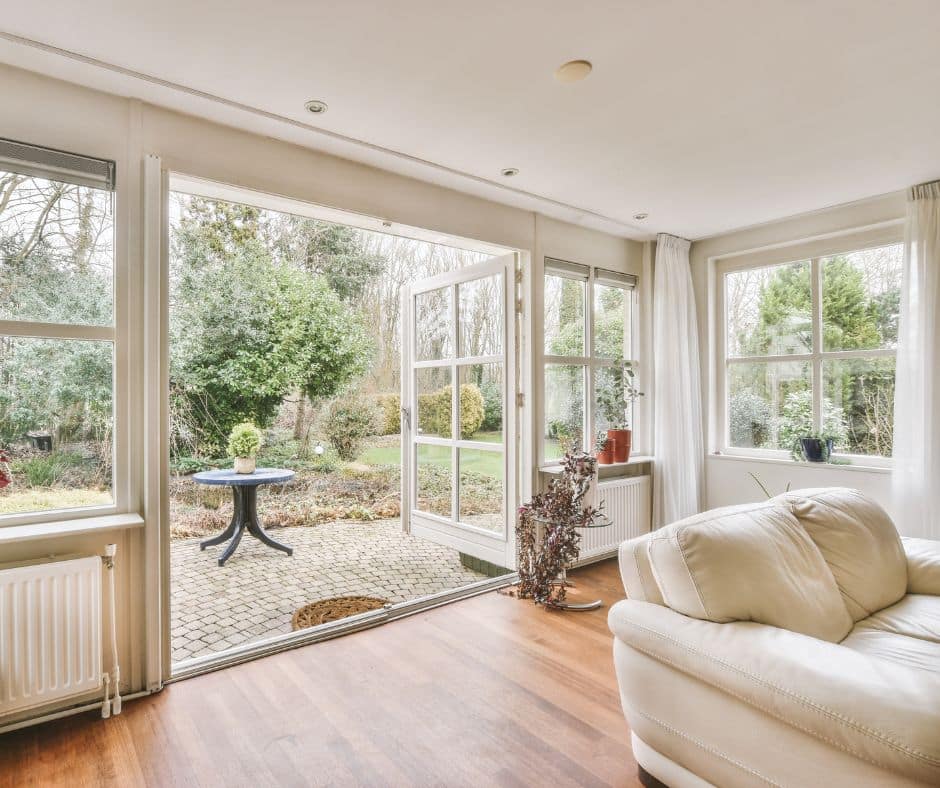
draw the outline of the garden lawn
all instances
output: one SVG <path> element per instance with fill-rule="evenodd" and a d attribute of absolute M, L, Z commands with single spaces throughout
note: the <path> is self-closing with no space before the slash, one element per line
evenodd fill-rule
<path fill-rule="evenodd" d="M 503 454 L 498 452 L 475 451 L 464 459 L 461 469 L 499 478 L 503 477 Z M 358 462 L 370 466 L 389 465 L 399 466 L 401 462 L 401 451 L 400 436 L 394 436 L 398 439 L 393 444 L 371 447 L 364 450 L 358 458 Z M 422 459 L 431 465 L 449 466 L 451 461 L 451 447 L 425 444 Z M 502 443 L 502 432 L 477 432 L 471 440 L 487 443 Z"/>

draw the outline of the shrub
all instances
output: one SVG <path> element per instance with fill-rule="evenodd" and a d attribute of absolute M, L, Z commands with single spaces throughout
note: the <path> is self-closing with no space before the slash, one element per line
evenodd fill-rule
<path fill-rule="evenodd" d="M 340 458 L 345 461 L 353 461 L 360 452 L 363 439 L 375 434 L 380 420 L 380 414 L 373 400 L 358 395 L 346 394 L 331 400 L 323 409 L 321 416 L 321 423 L 324 433 Z"/>
<path fill-rule="evenodd" d="M 419 395 L 419 428 L 424 431 L 437 434 L 443 437 L 451 437 L 452 386 L 448 385 L 435 392 Z M 460 388 L 460 438 L 469 439 L 479 430 L 484 420 L 484 398 L 479 388 L 472 384 L 463 384 Z"/>
<path fill-rule="evenodd" d="M 228 447 L 229 454 L 234 457 L 255 457 L 260 447 L 262 435 L 261 431 L 250 422 L 243 422 L 234 426 L 229 436 Z"/>
<path fill-rule="evenodd" d="M 386 393 L 377 395 L 376 400 L 381 413 L 381 421 L 379 434 L 384 435 L 400 434 L 401 420 L 401 398 L 399 393 Z"/>
<path fill-rule="evenodd" d="M 45 455 L 40 455 L 13 461 L 11 469 L 14 475 L 21 475 L 25 481 L 26 485 L 31 488 L 46 487 L 51 487 L 63 479 L 69 469 L 82 465 L 82 458 L 78 454 L 66 452 L 55 452 Z"/>
<path fill-rule="evenodd" d="M 480 429 L 487 431 L 497 431 L 502 429 L 503 402 L 502 401 L 502 387 L 497 383 L 490 381 L 482 384 L 480 390 L 483 398 L 484 408 L 484 414 Z"/>

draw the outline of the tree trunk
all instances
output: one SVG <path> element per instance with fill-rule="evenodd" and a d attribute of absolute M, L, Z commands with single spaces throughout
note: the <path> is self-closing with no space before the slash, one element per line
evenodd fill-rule
<path fill-rule="evenodd" d="M 304 426 L 306 411 L 306 397 L 303 392 L 299 392 L 293 432 L 293 436 L 295 440 L 301 440 L 304 436 Z"/>

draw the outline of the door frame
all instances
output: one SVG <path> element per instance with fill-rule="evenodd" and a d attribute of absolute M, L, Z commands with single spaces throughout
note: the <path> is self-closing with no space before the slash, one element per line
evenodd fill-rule
<path fill-rule="evenodd" d="M 401 514 L 403 531 L 512 570 L 516 568 L 515 515 L 519 502 L 520 459 L 519 342 L 520 325 L 517 317 L 522 305 L 517 293 L 520 280 L 520 255 L 514 252 L 479 263 L 406 284 L 402 289 L 402 372 L 401 376 L 402 496 Z M 415 361 L 415 325 L 414 302 L 417 295 L 445 287 L 452 288 L 450 327 L 453 351 L 448 367 L 451 371 L 452 401 L 451 436 L 459 436 L 459 368 L 472 363 L 503 363 L 503 531 L 499 534 L 450 518 L 417 510 L 414 506 L 417 496 L 417 412 L 416 370 L 440 365 Z M 458 285 L 496 275 L 502 278 L 502 350 L 500 354 L 466 357 L 459 357 L 459 322 Z M 455 482 L 452 491 L 452 511 L 459 518 L 459 448 L 488 450 L 488 444 L 456 437 L 436 439 L 427 436 L 421 443 L 425 445 L 445 445 L 453 449 L 453 470 Z"/>

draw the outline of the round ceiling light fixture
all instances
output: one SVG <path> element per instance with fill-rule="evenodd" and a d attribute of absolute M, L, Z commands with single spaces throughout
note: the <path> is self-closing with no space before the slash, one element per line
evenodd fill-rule
<path fill-rule="evenodd" d="M 310 100 L 305 103 L 305 109 L 312 114 L 322 114 L 326 112 L 329 106 L 325 102 L 318 100 Z"/>
<path fill-rule="evenodd" d="M 580 81 L 586 78 L 591 72 L 593 67 L 590 61 L 579 59 L 567 62 L 558 67 L 554 74 L 556 80 L 562 83 L 572 83 Z"/>
<path fill-rule="evenodd" d="M 500 171 L 500 174 L 504 177 L 513 177 L 519 174 L 519 170 L 517 168 L 509 167 L 510 168 L 505 168 Z"/>
<path fill-rule="evenodd" d="M 640 212 L 633 215 L 633 219 L 638 221 L 642 221 L 647 219 L 649 215 L 647 212 Z"/>

